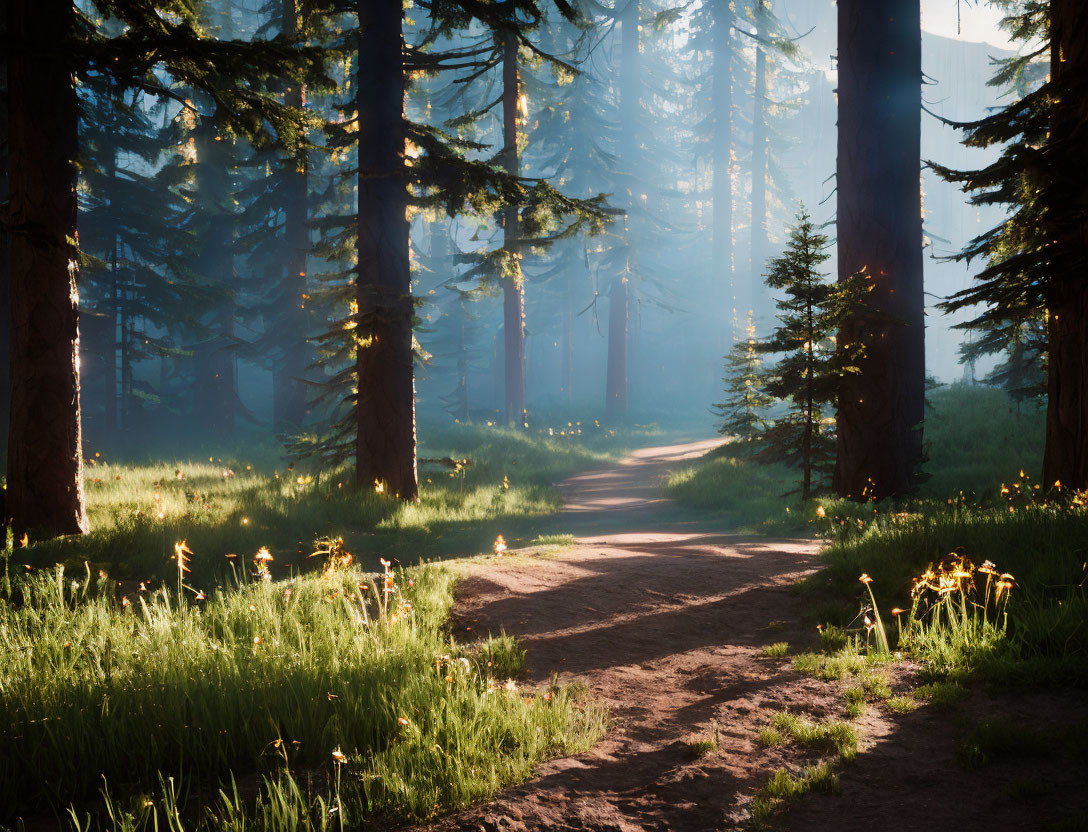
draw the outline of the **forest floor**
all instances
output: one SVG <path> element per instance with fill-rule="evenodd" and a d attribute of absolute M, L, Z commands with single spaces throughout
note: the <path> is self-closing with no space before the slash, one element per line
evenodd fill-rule
<path fill-rule="evenodd" d="M 811 539 L 782 539 L 726 534 L 710 514 L 694 520 L 661 496 L 663 480 L 673 468 L 719 444 L 712 440 L 637 451 L 613 466 L 571 477 L 560 485 L 565 507 L 554 528 L 576 535 L 571 546 L 530 549 L 468 563 L 458 591 L 451 629 L 464 642 L 505 630 L 527 648 L 528 683 L 544 684 L 554 676 L 582 681 L 611 712 L 614 726 L 604 740 L 584 754 L 547 762 L 528 783 L 502 792 L 494 801 L 440 821 L 431 830 L 591 830 L 599 832 L 752 828 L 753 796 L 768 795 L 767 784 L 782 768 L 803 777 L 805 766 L 829 759 L 837 772 L 819 793 L 784 803 L 766 819 L 775 827 L 793 830 L 1088 829 L 1088 793 L 1083 788 L 1088 704 L 1081 692 L 950 688 L 957 695 L 914 699 L 917 667 L 903 660 L 882 666 L 864 681 L 868 700 L 849 723 L 859 740 L 856 751 L 839 759 L 798 742 L 768 743 L 760 735 L 784 710 L 826 724 L 841 720 L 855 678 L 823 679 L 794 670 L 789 656 L 770 646 L 788 641 L 792 652 L 820 648 L 815 622 L 805 614 L 814 599 L 791 590 L 798 581 L 820 569 L 819 543 Z"/>

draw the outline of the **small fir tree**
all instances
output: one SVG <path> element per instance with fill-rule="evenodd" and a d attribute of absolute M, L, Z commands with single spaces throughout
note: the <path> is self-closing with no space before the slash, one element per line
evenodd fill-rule
<path fill-rule="evenodd" d="M 860 274 L 848 280 L 832 284 L 818 267 L 827 260 L 828 237 L 818 233 L 807 211 L 802 207 L 783 256 L 770 260 L 766 283 L 771 290 L 783 292 L 785 297 L 776 301 L 780 325 L 760 348 L 763 352 L 783 355 L 763 386 L 764 393 L 788 402 L 788 411 L 764 432 L 765 446 L 758 455 L 762 460 L 783 462 L 801 470 L 800 490 L 802 499 L 807 499 L 828 480 L 834 468 L 835 446 L 831 419 L 825 415 L 837 396 L 841 377 L 857 372 L 859 349 L 855 346 L 841 348 L 835 343 L 838 330 L 847 313 L 855 313 L 860 299 L 869 289 L 866 278 Z"/>
<path fill-rule="evenodd" d="M 766 381 L 762 369 L 763 361 L 760 342 L 756 339 L 756 330 L 749 312 L 745 340 L 737 342 L 726 356 L 725 400 L 713 406 L 724 419 L 718 433 L 733 437 L 745 446 L 755 447 L 767 426 L 766 412 L 773 403 L 773 398 L 762 389 Z"/>

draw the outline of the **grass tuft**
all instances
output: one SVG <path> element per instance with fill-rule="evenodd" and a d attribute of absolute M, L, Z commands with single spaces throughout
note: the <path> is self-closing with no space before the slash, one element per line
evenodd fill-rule
<path fill-rule="evenodd" d="M 781 658 L 787 656 L 790 651 L 790 646 L 788 642 L 779 642 L 765 646 L 761 650 L 761 654 L 766 657 Z"/>

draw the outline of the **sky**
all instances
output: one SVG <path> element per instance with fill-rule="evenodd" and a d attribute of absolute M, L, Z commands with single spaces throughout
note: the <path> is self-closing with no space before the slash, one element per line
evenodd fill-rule
<path fill-rule="evenodd" d="M 1004 31 L 998 27 L 1003 13 L 982 0 L 960 0 L 959 6 L 960 30 L 957 34 L 957 0 L 922 0 L 922 26 L 925 31 L 942 36 L 973 42 L 984 42 L 1003 49 L 1015 50 Z"/>

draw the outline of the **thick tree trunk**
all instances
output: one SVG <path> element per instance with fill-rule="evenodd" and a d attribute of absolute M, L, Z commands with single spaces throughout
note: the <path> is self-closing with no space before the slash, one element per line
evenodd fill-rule
<path fill-rule="evenodd" d="M 733 255 L 733 216 L 732 151 L 733 143 L 732 98 L 733 74 L 732 59 L 733 48 L 732 31 L 734 14 L 725 0 L 719 0 L 713 7 L 714 13 L 712 36 L 713 55 L 712 96 L 713 141 L 712 152 L 712 265 L 714 285 L 719 307 L 731 320 L 736 320 L 738 305 L 737 288 L 734 284 Z"/>
<path fill-rule="evenodd" d="M 838 412 L 838 456 L 833 485 L 840 495 L 859 500 L 907 494 L 912 490 L 916 464 L 920 462 L 925 379 L 923 268 L 920 181 L 921 44 L 919 0 L 874 3 L 869 0 L 839 0 L 839 126 L 837 184 L 839 280 L 864 270 L 872 277 L 873 289 L 864 302 L 873 314 L 857 316 L 840 331 L 839 343 L 863 343 L 866 351 L 860 374 L 847 377 L 841 387 Z"/>
<path fill-rule="evenodd" d="M 404 116 L 405 85 L 402 26 L 403 8 L 402 0 L 359 0 L 357 8 L 360 26 L 357 107 L 361 116 L 359 139 L 357 300 L 359 308 L 358 345 L 356 349 L 357 392 L 356 413 L 356 486 L 366 488 L 382 482 L 387 491 L 406 501 L 418 498 L 413 333 L 414 306 L 411 294 L 405 165 L 406 122 Z"/>
<path fill-rule="evenodd" d="M 202 238 L 197 263 L 197 272 L 213 283 L 233 287 L 235 283 L 234 242 L 235 231 L 229 170 L 232 166 L 229 139 L 219 136 L 209 118 L 198 125 L 196 177 L 197 192 L 209 219 Z M 194 349 L 193 421 L 201 431 L 218 438 L 230 438 L 234 433 L 237 396 L 235 370 L 233 298 L 227 298 L 205 322 L 207 331 Z"/>
<path fill-rule="evenodd" d="M 308 337 L 310 333 L 308 305 L 307 257 L 310 246 L 308 226 L 308 179 L 306 158 L 302 155 L 288 173 L 284 184 L 285 236 L 284 241 L 286 252 L 284 304 L 284 327 L 285 351 L 274 373 L 274 423 L 278 431 L 296 429 L 302 425 L 308 414 L 308 391 L 305 380 L 313 359 Z M 286 95 L 286 104 L 300 109 L 304 104 L 304 90 L 293 85 Z"/>
<path fill-rule="evenodd" d="M 505 340 L 505 416 L 507 423 L 521 425 L 525 419 L 525 347 L 524 324 L 524 292 L 523 277 L 520 266 L 520 233 L 518 208 L 510 207 L 503 210 L 504 247 L 510 259 L 512 272 L 503 279 L 503 313 Z M 521 172 L 518 145 L 518 113 L 520 90 L 517 39 L 507 35 L 503 44 L 503 157 L 506 171 L 516 176 Z"/>
<path fill-rule="evenodd" d="M 574 374 L 573 366 L 574 360 L 573 331 L 574 305 L 574 282 L 569 270 L 566 277 L 566 286 L 562 325 L 562 332 L 560 348 L 561 356 L 561 392 L 568 405 L 572 402 L 572 389 Z"/>
<path fill-rule="evenodd" d="M 273 384 L 273 422 L 277 431 L 287 431 L 299 428 L 307 418 L 309 398 L 305 380 L 314 358 L 308 338 L 311 332 L 308 304 L 307 258 L 310 247 L 308 224 L 308 159 L 301 152 L 287 171 L 284 186 L 284 240 L 286 260 L 285 267 L 283 337 L 284 352 L 274 371 Z M 287 106 L 302 109 L 306 104 L 305 88 L 293 82 L 284 95 Z M 297 34 L 296 0 L 285 0 L 283 8 L 285 34 Z"/>
<path fill-rule="evenodd" d="M 7 435 L 10 407 L 10 242 L 6 225 L 0 221 L 0 456 L 0 470 L 6 470 Z M 0 58 L 0 136 L 8 136 L 8 58 Z M 7 205 L 9 191 L 9 167 L 8 146 L 7 141 L 0 143 L 0 205 Z M 0 42 L 7 43 L 7 5 L 0 7 Z M 0 533 L 6 528 L 7 513 L 3 508 L 3 493 L 0 491 Z"/>
<path fill-rule="evenodd" d="M 606 403 L 606 420 L 612 423 L 621 422 L 625 416 L 627 405 L 627 353 L 626 346 L 628 339 L 628 283 L 621 274 L 612 278 L 609 301 L 608 356 L 606 379 L 607 398 Z"/>
<path fill-rule="evenodd" d="M 1084 131 L 1088 118 L 1088 102 L 1082 94 L 1062 94 L 1054 107 L 1053 124 L 1048 149 L 1052 153 L 1051 168 L 1060 177 L 1048 183 L 1044 197 L 1057 221 L 1053 233 L 1066 262 L 1057 265 L 1047 293 L 1049 349 L 1047 426 L 1044 459 L 1044 481 L 1048 486 L 1060 481 L 1065 488 L 1088 489 L 1088 284 L 1084 281 L 1088 255 L 1088 178 L 1083 163 L 1088 146 Z M 1059 90 L 1070 79 L 1088 78 L 1088 9 L 1081 0 L 1052 0 L 1052 51 L 1051 76 Z"/>
<path fill-rule="evenodd" d="M 102 340 L 102 346 L 108 347 L 106 354 L 99 359 L 103 372 L 103 377 L 100 383 L 104 402 L 105 427 L 109 434 L 114 434 L 118 428 L 117 364 L 118 340 L 118 323 L 121 324 L 122 349 L 125 334 L 123 316 L 124 312 L 121 300 L 123 296 L 118 271 L 118 238 L 114 235 L 109 256 L 110 264 L 110 299 L 106 338 Z M 111 186 L 111 194 L 115 192 Z"/>
<path fill-rule="evenodd" d="M 637 245 L 631 227 L 632 215 L 641 197 L 629 188 L 625 206 L 628 211 L 625 230 L 626 269 L 612 278 L 609 297 L 609 327 L 606 368 L 605 413 L 608 421 L 621 422 L 625 417 L 628 404 L 627 389 L 629 333 L 630 278 L 637 271 Z M 640 177 L 639 119 L 641 78 L 640 39 L 640 0 L 629 0 L 621 14 L 620 118 L 622 135 L 620 154 L 622 165 L 634 184 Z"/>
<path fill-rule="evenodd" d="M 119 426 L 122 432 L 129 430 L 133 423 L 133 410 L 138 406 L 133 391 L 134 359 L 133 359 L 135 340 L 137 336 L 132 305 L 140 288 L 136 284 L 131 272 L 127 271 L 120 276 L 118 303 L 121 334 L 119 346 L 120 389 Z M 115 365 L 111 378 L 116 385 L 117 370 Z M 111 352 L 111 360 L 115 359 Z"/>
<path fill-rule="evenodd" d="M 63 45 L 74 29 L 75 7 L 66 0 L 7 0 L 9 44 L 16 45 L 9 56 L 10 237 L 11 325 L 11 405 L 8 466 L 7 509 L 16 537 L 86 533 L 88 526 L 85 508 L 79 394 L 78 296 L 75 285 L 77 257 L 73 242 L 76 238 L 77 100 Z"/>
<path fill-rule="evenodd" d="M 773 313 L 764 281 L 765 262 L 769 254 L 767 222 L 768 158 L 768 137 L 767 114 L 768 88 L 766 49 L 758 43 L 756 53 L 754 88 L 753 134 L 751 184 L 751 210 L 750 243 L 751 281 L 749 299 L 749 307 L 754 310 L 757 318 L 766 318 Z M 764 37 L 765 33 L 761 28 L 757 36 Z M 766 3 L 760 2 L 761 8 L 766 8 Z"/>

